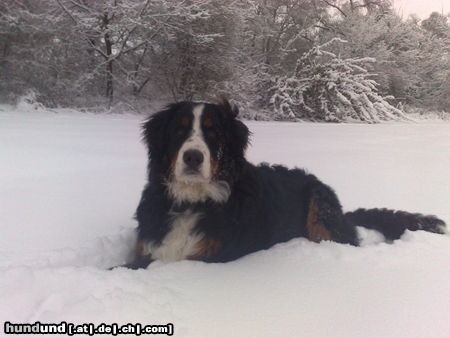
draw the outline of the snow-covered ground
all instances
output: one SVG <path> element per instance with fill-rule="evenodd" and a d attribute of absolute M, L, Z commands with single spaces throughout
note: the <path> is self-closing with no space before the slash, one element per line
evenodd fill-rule
<path fill-rule="evenodd" d="M 145 179 L 146 153 L 140 141 L 140 117 L 133 115 L 100 115 L 71 112 L 22 111 L 0 106 L 0 320 L 14 322 L 132 323 L 153 324 L 174 323 L 176 337 L 450 337 L 450 237 L 422 232 L 409 232 L 393 244 L 380 243 L 373 234 L 368 234 L 367 244 L 359 248 L 327 242 L 316 244 L 299 238 L 227 264 L 210 264 L 186 261 L 170 264 L 154 263 L 146 270 L 133 271 L 124 269 L 108 271 L 104 268 L 124 262 L 132 245 L 135 222 L 132 218 Z M 369 125 L 345 124 L 338 125 L 248 122 L 254 134 L 248 157 L 253 162 L 267 161 L 306 168 L 336 189 L 346 210 L 362 207 L 387 207 L 436 214 L 450 224 L 450 124 L 439 122 Z"/>

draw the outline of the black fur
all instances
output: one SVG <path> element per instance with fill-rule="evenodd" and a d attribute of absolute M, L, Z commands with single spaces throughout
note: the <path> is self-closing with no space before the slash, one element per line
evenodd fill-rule
<path fill-rule="evenodd" d="M 226 102 L 219 105 L 205 104 L 205 114 L 213 120 L 213 127 L 204 130 L 212 157 L 218 164 L 218 169 L 213 179 L 228 182 L 231 192 L 226 202 L 219 203 L 209 200 L 196 203 L 175 203 L 167 191 L 167 182 L 172 179 L 171 162 L 189 132 L 189 127 L 180 122 L 180 118 L 191 112 L 196 103 L 182 102 L 170 106 L 152 116 L 144 125 L 144 140 L 148 148 L 149 163 L 148 182 L 144 190 L 136 215 L 138 222 L 138 245 L 135 261 L 126 266 L 133 268 L 143 268 L 151 262 L 152 258 L 144 255 L 139 247 L 143 242 L 161 243 L 171 228 L 170 213 L 189 209 L 202 214 L 194 230 L 217 242 L 219 247 L 206 255 L 192 258 L 208 262 L 224 262 L 233 260 L 249 253 L 268 248 L 277 243 L 284 242 L 296 237 L 305 237 L 314 240 L 329 239 L 337 242 L 355 245 L 359 243 L 355 226 L 359 225 L 380 231 L 390 240 L 398 239 L 406 229 L 415 230 L 421 229 L 433 232 L 442 232 L 438 226 L 444 226 L 444 222 L 434 217 L 383 209 L 359 210 L 345 214 L 334 191 L 315 177 L 301 169 L 288 169 L 282 166 L 272 166 L 265 164 L 256 166 L 246 161 L 244 155 L 249 139 L 249 129 L 236 118 L 237 111 Z M 317 238 L 311 234 L 316 230 L 322 233 Z"/>

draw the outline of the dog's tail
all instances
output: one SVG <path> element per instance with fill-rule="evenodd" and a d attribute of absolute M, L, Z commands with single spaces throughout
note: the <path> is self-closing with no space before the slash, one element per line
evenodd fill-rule
<path fill-rule="evenodd" d="M 422 230 L 434 233 L 443 234 L 447 233 L 446 225 L 444 221 L 434 216 L 423 215 L 418 213 L 411 213 L 386 209 L 358 209 L 355 211 L 345 213 L 345 218 L 356 226 L 360 226 L 381 232 L 388 241 L 399 239 L 406 230 L 416 231 L 417 230 Z"/>

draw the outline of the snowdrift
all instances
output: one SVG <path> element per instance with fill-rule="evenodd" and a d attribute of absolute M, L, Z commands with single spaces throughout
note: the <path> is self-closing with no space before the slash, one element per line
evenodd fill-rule
<path fill-rule="evenodd" d="M 0 317 L 2 321 L 35 323 L 110 323 L 174 324 L 175 336 L 186 337 L 294 337 L 449 337 L 450 302 L 450 237 L 422 232 L 408 232 L 399 240 L 391 244 L 384 243 L 378 234 L 360 229 L 365 241 L 361 248 L 326 242 L 315 244 L 299 238 L 227 264 L 210 264 L 186 261 L 170 264 L 154 263 L 146 270 L 132 271 L 120 268 L 109 272 L 105 268 L 124 262 L 133 244 L 135 223 L 132 217 L 145 179 L 146 155 L 140 140 L 140 117 L 133 115 L 98 115 L 75 112 L 20 111 L 0 106 Z M 306 168 L 336 189 L 346 210 L 362 207 L 383 207 L 435 214 L 450 223 L 448 169 L 450 165 L 450 124 L 435 122 L 414 124 L 342 125 L 253 122 L 248 124 L 254 135 L 248 158 L 254 162 L 267 161 Z"/>

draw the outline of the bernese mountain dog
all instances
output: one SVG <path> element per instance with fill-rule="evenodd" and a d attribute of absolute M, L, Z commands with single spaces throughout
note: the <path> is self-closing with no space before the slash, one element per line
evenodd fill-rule
<path fill-rule="evenodd" d="M 313 175 L 301 169 L 291 169 L 278 165 L 254 165 L 245 160 L 245 151 L 249 142 L 249 131 L 245 124 L 237 119 L 238 110 L 226 100 L 219 104 L 199 102 L 181 102 L 170 105 L 165 109 L 152 115 L 143 125 L 143 137 L 148 149 L 148 182 L 144 189 L 136 214 L 138 223 L 136 248 L 133 260 L 124 266 L 132 269 L 145 268 L 154 260 L 169 262 L 187 259 L 208 262 L 227 262 L 251 253 L 297 237 L 303 237 L 315 242 L 332 241 L 358 246 L 359 242 L 356 225 L 380 231 L 388 241 L 398 239 L 405 230 L 424 230 L 436 233 L 445 233 L 445 223 L 436 217 L 384 209 L 359 210 L 344 213 L 335 192 Z"/>

